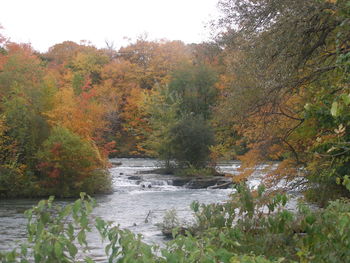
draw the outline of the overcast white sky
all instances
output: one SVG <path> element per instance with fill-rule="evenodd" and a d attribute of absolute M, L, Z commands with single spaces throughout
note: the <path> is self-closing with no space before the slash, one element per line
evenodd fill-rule
<path fill-rule="evenodd" d="M 31 43 L 36 50 L 45 51 L 54 44 L 69 40 L 77 42 L 81 40 L 88 40 L 98 47 L 105 47 L 105 41 L 114 42 L 115 48 L 128 43 L 123 37 L 128 37 L 135 40 L 137 36 L 147 32 L 150 40 L 165 38 L 171 40 L 181 40 L 187 43 L 197 43 L 208 39 L 210 30 L 204 28 L 208 21 L 216 17 L 218 12 L 216 7 L 218 0 L 88 0 L 1 0 L 0 23 L 4 28 L 3 34 L 15 42 Z"/>

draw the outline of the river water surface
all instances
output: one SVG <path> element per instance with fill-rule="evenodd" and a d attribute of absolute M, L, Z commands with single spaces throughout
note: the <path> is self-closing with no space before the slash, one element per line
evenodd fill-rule
<path fill-rule="evenodd" d="M 232 189 L 187 189 L 183 187 L 172 186 L 172 176 L 168 176 L 153 174 L 142 174 L 142 171 L 155 169 L 159 164 L 156 160 L 150 159 L 112 159 L 111 162 L 120 162 L 121 165 L 111 168 L 110 171 L 113 181 L 113 194 L 94 197 L 99 205 L 92 214 L 114 222 L 123 228 L 127 228 L 136 233 L 141 233 L 147 243 L 163 244 L 164 238 L 156 224 L 161 222 L 166 211 L 170 209 L 176 208 L 179 218 L 189 221 L 191 220 L 190 204 L 194 201 L 198 201 L 201 203 L 207 203 L 222 202 L 228 199 L 228 195 L 232 192 Z M 16 199 L 14 200 L 0 200 L 0 251 L 9 250 L 13 248 L 15 244 L 25 240 L 26 230 L 26 220 L 22 212 L 37 204 L 38 200 Z M 97 261 L 105 261 L 104 254 L 101 243 L 96 233 L 92 233 L 89 238 L 91 245 L 91 256 Z M 219 165 L 218 169 L 226 173 L 237 174 L 240 163 L 232 161 L 223 163 Z M 249 179 L 249 183 L 252 187 L 260 182 L 261 173 L 257 173 L 256 176 Z M 140 180 L 131 180 L 130 176 L 141 176 Z M 74 201 L 65 200 L 56 202 L 63 204 Z"/>

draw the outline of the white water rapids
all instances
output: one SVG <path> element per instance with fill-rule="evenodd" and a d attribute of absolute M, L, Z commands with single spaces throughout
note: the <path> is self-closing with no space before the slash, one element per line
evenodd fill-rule
<path fill-rule="evenodd" d="M 94 210 L 93 214 L 101 217 L 108 221 L 112 221 L 124 228 L 128 228 L 135 233 L 140 233 L 144 236 L 144 240 L 149 243 L 155 243 L 160 244 L 164 242 L 164 238 L 156 224 L 162 222 L 165 212 L 170 209 L 176 209 L 179 218 L 187 221 L 191 220 L 191 215 L 190 204 L 194 201 L 198 201 L 201 203 L 208 203 L 221 202 L 227 199 L 233 189 L 187 189 L 183 187 L 172 186 L 172 176 L 168 176 L 153 174 L 143 174 L 139 172 L 156 169 L 159 164 L 156 160 L 150 159 L 112 159 L 111 161 L 115 163 L 121 162 L 121 165 L 109 169 L 112 176 L 114 192 L 109 195 L 96 196 L 98 207 Z M 12 200 L 0 200 L 0 251 L 11 250 L 15 244 L 24 240 L 26 231 L 26 220 L 22 212 L 37 204 L 38 200 L 18 199 Z M 92 233 L 89 237 L 90 243 L 91 256 L 97 261 L 105 261 L 102 245 L 96 233 Z M 236 174 L 240 165 L 239 162 L 232 161 L 223 163 L 218 166 L 219 170 L 226 173 Z M 264 172 L 258 170 L 248 181 L 250 186 L 254 186 L 258 185 Z M 131 180 L 129 176 L 139 176 L 138 180 Z M 63 204 L 73 201 L 65 200 L 56 201 Z M 151 185 L 150 189 L 147 185 Z"/>

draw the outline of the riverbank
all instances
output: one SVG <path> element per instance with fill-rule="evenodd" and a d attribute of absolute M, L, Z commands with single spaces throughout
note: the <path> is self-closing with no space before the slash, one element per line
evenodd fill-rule
<path fill-rule="evenodd" d="M 349 221 L 350 206 L 347 200 L 338 200 L 331 203 L 326 209 L 314 211 L 310 210 L 307 205 L 299 205 L 298 211 L 289 211 L 286 206 L 288 202 L 288 197 L 282 194 L 270 195 L 264 186 L 260 185 L 255 191 L 251 191 L 247 186 L 242 184 L 236 187 L 236 192 L 232 194 L 228 200 L 213 204 L 206 204 L 196 201 L 190 205 L 195 218 L 189 227 L 184 227 L 179 224 L 175 209 L 167 212 L 163 219 L 163 233 L 174 238 L 162 246 L 146 243 L 141 235 L 137 235 L 131 231 L 107 222 L 102 214 L 96 215 L 92 214 L 93 202 L 86 199 L 82 195 L 81 199 L 61 207 L 53 206 L 52 199 L 41 203 L 36 207 L 28 212 L 30 228 L 27 234 L 30 238 L 26 245 L 28 251 L 23 249 L 13 250 L 9 253 L 0 250 L 0 260 L 5 259 L 9 263 L 15 262 L 19 258 L 25 259 L 35 257 L 42 257 L 47 258 L 49 262 L 60 261 L 69 253 L 70 257 L 68 262 L 77 262 L 89 258 L 86 262 L 112 262 L 116 259 L 128 262 L 147 262 L 151 263 L 182 262 L 252 262 L 270 263 L 293 262 L 348 262 L 350 254 L 346 253 L 350 237 L 346 231 Z M 98 239 L 103 254 L 90 253 Z M 151 218 L 151 211 L 149 211 L 143 223 L 148 224 Z M 94 234 L 94 240 L 88 238 L 90 234 Z M 77 227 L 70 227 L 72 220 Z M 107 244 L 101 241 L 108 239 Z M 56 216 L 63 220 L 55 220 Z"/>
<path fill-rule="evenodd" d="M 152 174 L 139 174 L 139 171 L 145 171 L 155 169 L 159 166 L 157 160 L 151 159 L 114 159 L 114 161 L 123 163 L 109 169 L 112 181 L 112 193 L 107 195 L 98 195 L 94 197 L 98 205 L 93 212 L 93 217 L 102 216 L 104 220 L 114 222 L 122 227 L 130 230 L 134 233 L 144 235 L 144 241 L 150 244 L 164 244 L 165 240 L 157 224 L 162 222 L 164 215 L 168 209 L 177 209 L 179 217 L 187 221 L 192 221 L 192 214 L 190 206 L 193 201 L 198 201 L 206 204 L 225 201 L 233 190 L 229 189 L 189 189 L 171 184 L 171 176 Z M 17 241 L 25 240 L 26 224 L 26 219 L 23 213 L 26 210 L 37 204 L 38 199 L 24 199 L 23 198 L 6 200 L 0 199 L 0 251 L 7 251 L 12 248 Z M 99 233 L 94 233 L 89 236 L 89 241 L 91 245 L 91 254 L 94 259 L 104 258 L 104 252 L 100 243 L 96 236 Z M 151 188 L 146 187 L 144 188 L 134 180 L 127 179 L 131 176 L 142 176 L 143 183 L 148 184 L 153 184 Z M 72 199 L 61 199 L 56 201 L 56 204 L 65 205 L 75 201 Z M 148 222 L 145 224 L 145 219 L 149 213 Z M 232 174 L 235 172 L 235 168 L 231 167 Z M 99 262 L 107 262 L 102 260 Z"/>

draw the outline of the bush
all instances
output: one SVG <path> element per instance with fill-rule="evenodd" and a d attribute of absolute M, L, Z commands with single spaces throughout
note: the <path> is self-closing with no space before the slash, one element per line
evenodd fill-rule
<path fill-rule="evenodd" d="M 7 165 L 0 165 L 0 197 L 8 198 L 19 197 L 40 196 L 39 186 L 36 177 L 31 173 L 29 169 L 25 169 L 25 166 L 21 167 L 15 167 Z"/>
<path fill-rule="evenodd" d="M 81 194 L 81 198 L 75 202 L 64 207 L 60 206 L 56 206 L 53 202 L 54 198 L 50 197 L 47 201 L 40 201 L 36 207 L 25 212 L 26 217 L 28 218 L 27 229 L 27 234 L 28 242 L 21 245 L 20 249 L 15 249 L 11 252 L 4 254 L 0 254 L 0 261 L 6 263 L 18 262 L 25 263 L 34 261 L 35 263 L 58 262 L 77 262 L 83 251 L 78 252 L 79 248 L 87 248 L 86 233 L 91 230 L 88 217 L 92 211 L 94 204 L 94 200 L 86 200 L 85 194 Z M 84 252 L 86 262 L 89 262 L 89 259 Z"/>
<path fill-rule="evenodd" d="M 330 262 L 341 263 L 350 261 L 350 252 L 348 248 L 350 241 L 350 205 L 349 200 L 338 200 L 333 202 L 324 210 L 312 211 L 304 205 L 300 205 L 298 213 L 292 213 L 284 208 L 287 202 L 286 196 L 279 194 L 269 195 L 261 185 L 256 191 L 251 191 L 246 187 L 242 185 L 237 187 L 237 191 L 226 203 L 206 205 L 193 203 L 192 208 L 195 214 L 196 224 L 193 232 L 186 231 L 185 235 L 178 235 L 163 248 L 143 243 L 141 234 L 136 236 L 130 230 L 123 230 L 100 218 L 96 218 L 94 225 L 89 218 L 93 205 L 93 200 L 87 201 L 84 194 L 73 204 L 62 207 L 54 206 L 52 197 L 47 201 L 41 201 L 38 206 L 26 212 L 28 219 L 28 242 L 9 253 L 0 253 L 0 261 L 5 263 L 30 262 L 33 258 L 35 263 L 54 262 L 62 262 L 69 263 L 82 262 L 77 259 L 78 254 L 88 263 L 95 262 L 85 253 L 88 246 L 85 234 L 95 228 L 99 231 L 102 239 L 107 243 L 105 250 L 108 262 L 187 263 L 208 262 L 226 262 L 230 263 L 241 262 L 247 263 L 308 262 Z M 178 224 L 173 213 L 164 220 L 170 224 Z"/>
<path fill-rule="evenodd" d="M 17 169 L 3 165 L 0 165 L 0 197 L 10 197 L 15 196 L 22 190 L 20 176 L 21 178 L 21 172 Z"/>
<path fill-rule="evenodd" d="M 173 153 L 173 157 L 176 162 L 181 166 L 199 168 L 205 167 L 206 166 L 210 156 L 210 151 L 209 147 L 214 144 L 214 135 L 212 130 L 206 121 L 202 117 L 198 116 L 192 116 L 190 115 L 180 121 L 170 130 L 171 138 L 172 138 L 170 143 Z"/>
<path fill-rule="evenodd" d="M 293 213 L 284 208 L 287 202 L 286 195 L 267 193 L 262 185 L 256 191 L 250 191 L 247 187 L 240 185 L 229 201 L 221 204 L 211 204 L 207 205 L 194 202 L 192 206 L 196 222 L 189 229 L 187 236 L 177 237 L 167 245 L 167 251 L 178 258 L 189 258 L 191 254 L 195 259 L 181 262 L 233 262 L 338 262 L 349 262 L 350 254 L 347 247 L 350 242 L 349 226 L 350 222 L 350 205 L 349 200 L 338 200 L 333 202 L 325 209 L 312 211 L 306 206 L 300 203 L 298 213 Z"/>
<path fill-rule="evenodd" d="M 153 93 L 146 104 L 145 110 L 149 115 L 150 131 L 145 131 L 146 140 L 145 145 L 150 154 L 154 155 L 160 159 L 165 161 L 165 166 L 169 168 L 173 166 L 173 161 L 177 163 L 177 168 L 189 167 L 202 168 L 206 166 L 209 159 L 210 152 L 209 147 L 214 144 L 214 133 L 209 121 L 212 119 L 212 109 L 217 99 L 218 91 L 215 85 L 217 78 L 216 73 L 211 69 L 204 65 L 196 65 L 184 64 L 172 73 L 170 81 L 168 85 L 158 87 Z"/>
<path fill-rule="evenodd" d="M 43 185 L 49 188 L 50 194 L 54 194 L 60 196 L 72 196 L 77 195 L 82 191 L 87 191 L 90 193 L 94 193 L 106 187 L 109 182 L 108 176 L 104 173 L 98 171 L 104 166 L 103 162 L 96 147 L 91 142 L 84 140 L 77 135 L 62 127 L 54 127 L 50 136 L 43 144 L 43 146 L 37 155 L 39 162 L 38 168 L 42 176 Z"/>

